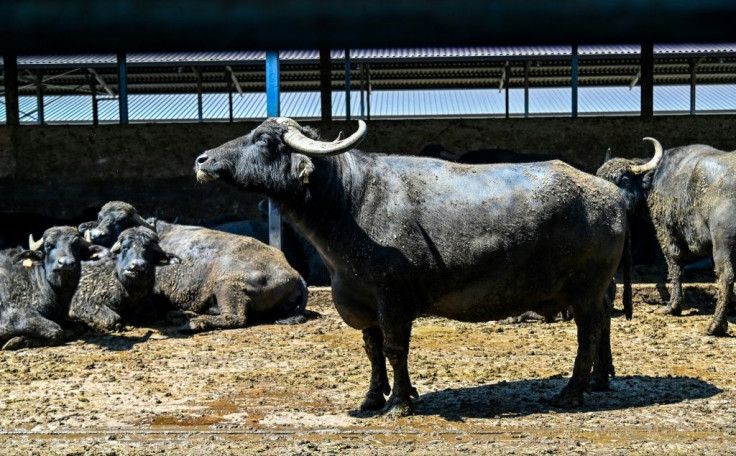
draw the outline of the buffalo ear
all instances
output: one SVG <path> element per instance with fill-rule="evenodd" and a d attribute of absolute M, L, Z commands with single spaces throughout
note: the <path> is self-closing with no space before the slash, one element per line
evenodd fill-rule
<path fill-rule="evenodd" d="M 308 177 L 314 170 L 314 166 L 310 158 L 304 155 L 298 154 L 294 154 L 292 162 L 292 174 L 296 177 L 302 180 L 303 183 L 309 183 Z"/>
<path fill-rule="evenodd" d="M 98 226 L 98 222 L 94 221 L 87 221 L 89 222 L 84 222 L 78 225 L 78 232 L 84 236 L 85 232 L 93 229 L 97 227 Z"/>
<path fill-rule="evenodd" d="M 40 250 L 32 251 L 34 250 L 23 250 L 13 256 L 12 261 L 15 264 L 22 264 L 27 268 L 31 268 L 42 264 L 44 257 L 44 252 Z"/>
<path fill-rule="evenodd" d="M 88 260 L 97 261 L 102 259 L 108 256 L 110 252 L 107 248 L 99 245 L 92 245 L 88 247 L 89 253 Z"/>
<path fill-rule="evenodd" d="M 181 259 L 174 254 L 169 253 L 162 251 L 164 250 L 160 250 L 156 253 L 158 253 L 157 264 L 162 265 L 181 264 Z"/>

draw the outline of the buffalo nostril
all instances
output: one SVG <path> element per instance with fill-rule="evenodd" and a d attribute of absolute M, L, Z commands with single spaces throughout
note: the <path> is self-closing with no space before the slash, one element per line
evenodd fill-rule
<path fill-rule="evenodd" d="M 206 163 L 209 159 L 209 158 L 206 154 L 202 154 L 196 159 L 196 163 L 200 165 Z"/>
<path fill-rule="evenodd" d="M 73 267 L 76 261 L 72 258 L 66 257 L 61 257 L 57 259 L 57 263 L 60 267 L 65 269 Z"/>
<path fill-rule="evenodd" d="M 134 260 L 130 262 L 129 266 L 129 270 L 134 271 L 139 271 L 144 269 L 145 267 L 146 262 L 143 260 Z"/>

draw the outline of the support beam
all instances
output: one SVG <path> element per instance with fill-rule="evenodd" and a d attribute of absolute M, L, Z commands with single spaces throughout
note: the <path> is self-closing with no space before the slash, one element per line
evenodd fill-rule
<path fill-rule="evenodd" d="M 233 123 L 233 112 L 232 91 L 233 87 L 232 74 L 232 70 L 228 65 L 224 73 L 224 77 L 226 84 L 226 88 L 228 96 L 228 105 L 229 119 L 229 123 Z"/>
<path fill-rule="evenodd" d="M 202 91 L 202 69 L 198 67 L 191 67 L 195 75 L 197 91 L 197 104 L 198 122 L 201 123 L 203 122 L 203 114 Z"/>
<path fill-rule="evenodd" d="M 346 119 L 347 121 L 351 120 L 351 73 L 350 50 L 345 48 L 345 99 Z"/>
<path fill-rule="evenodd" d="M 243 96 L 243 91 L 241 86 L 234 71 L 231 66 L 227 65 L 226 68 L 229 71 L 231 79 L 236 88 L 236 89 L 241 97 Z"/>
<path fill-rule="evenodd" d="M 18 84 L 17 61 L 17 56 L 13 54 L 5 54 L 3 57 L 4 63 L 3 70 L 5 89 L 5 98 L 6 122 L 8 126 L 19 126 L 19 97 Z"/>
<path fill-rule="evenodd" d="M 371 97 L 372 89 L 371 85 L 370 68 L 370 64 L 365 64 L 366 78 L 366 121 L 370 121 L 371 111 Z"/>
<path fill-rule="evenodd" d="M 504 81 L 503 83 L 505 87 L 505 117 L 508 119 L 510 116 L 510 98 L 509 87 L 510 67 L 510 63 L 506 62 L 504 69 Z"/>
<path fill-rule="evenodd" d="M 524 118 L 529 118 L 529 81 L 530 73 L 531 61 L 526 61 L 524 69 Z"/>
<path fill-rule="evenodd" d="M 37 70 L 35 74 L 35 80 L 37 100 L 37 125 L 44 125 L 45 121 L 44 102 L 43 91 L 44 93 L 43 79 L 43 75 L 41 70 Z"/>
<path fill-rule="evenodd" d="M 270 117 L 280 117 L 280 80 L 279 57 L 278 51 L 267 51 L 266 56 L 266 80 L 267 102 L 267 115 Z M 280 211 L 271 198 L 269 200 L 269 244 L 274 247 L 280 249 L 282 244 L 281 236 L 282 232 Z"/>
<path fill-rule="evenodd" d="M 653 117 L 654 107 L 654 47 L 653 43 L 643 43 L 641 46 L 641 117 L 645 119 L 650 119 Z"/>
<path fill-rule="evenodd" d="M 572 45 L 571 70 L 571 114 L 572 118 L 578 118 L 578 86 L 579 82 L 578 78 L 579 74 L 578 45 Z"/>
<path fill-rule="evenodd" d="M 332 122 L 332 106 L 331 99 L 332 93 L 331 61 L 330 48 L 321 48 L 319 52 L 320 60 L 319 64 L 320 72 L 321 113 L 321 120 L 324 122 Z"/>
<path fill-rule="evenodd" d="M 115 92 L 113 90 L 106 82 L 102 76 L 98 74 L 96 70 L 92 68 L 88 68 L 87 70 L 91 73 L 109 95 L 113 97 L 115 96 Z"/>
<path fill-rule="evenodd" d="M 359 96 L 360 108 L 359 110 L 360 114 L 360 119 L 365 120 L 365 105 L 364 101 L 365 81 L 365 64 L 361 63 L 359 66 L 360 82 L 360 98 Z"/>
<path fill-rule="evenodd" d="M 97 99 L 97 89 L 95 81 L 101 79 L 94 70 L 90 68 L 87 74 L 87 79 L 92 98 L 92 111 L 93 125 L 99 125 L 99 115 Z"/>
<path fill-rule="evenodd" d="M 129 117 L 128 116 L 128 101 L 127 78 L 127 63 L 126 54 L 122 53 L 117 54 L 118 76 L 118 88 L 119 106 L 120 124 L 128 124 Z"/>
<path fill-rule="evenodd" d="M 697 68 L 704 58 L 701 57 L 699 58 L 693 58 L 689 59 L 690 73 L 690 115 L 696 115 L 696 72 Z"/>

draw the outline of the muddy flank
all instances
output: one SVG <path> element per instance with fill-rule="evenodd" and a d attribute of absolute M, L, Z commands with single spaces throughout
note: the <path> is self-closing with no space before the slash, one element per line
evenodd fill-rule
<path fill-rule="evenodd" d="M 565 385 L 572 368 L 576 345 L 574 322 L 506 324 L 500 323 L 468 324 L 426 317 L 415 322 L 409 362 L 412 379 L 419 392 L 415 416 L 396 420 L 356 411 L 368 386 L 369 366 L 363 351 L 361 333 L 345 326 L 334 310 L 328 288 L 311 288 L 308 308 L 322 316 L 297 326 L 265 325 L 182 337 L 168 327 L 130 328 L 115 334 L 90 336 L 63 346 L 0 353 L 0 454 L 55 454 L 78 455 L 177 454 L 445 454 L 552 453 L 651 454 L 733 454 L 736 450 L 736 338 L 712 338 L 704 335 L 713 313 L 713 284 L 687 284 L 686 302 L 692 307 L 677 319 L 651 313 L 663 302 L 655 285 L 635 285 L 634 321 L 626 321 L 618 311 L 612 322 L 612 344 L 617 375 L 610 392 L 586 394 L 586 406 L 573 410 L 556 409 L 545 402 Z"/>

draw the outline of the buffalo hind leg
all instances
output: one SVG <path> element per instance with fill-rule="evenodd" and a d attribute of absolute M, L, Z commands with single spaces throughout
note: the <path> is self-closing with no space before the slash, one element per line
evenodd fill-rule
<path fill-rule="evenodd" d="M 615 369 L 613 365 L 610 336 L 611 330 L 611 317 L 612 307 L 610 297 L 610 288 L 603 303 L 605 315 L 598 345 L 597 355 L 594 361 L 593 367 L 591 387 L 592 391 L 606 391 L 610 389 L 610 384 L 609 377 L 615 376 Z"/>
<path fill-rule="evenodd" d="M 414 411 L 412 399 L 418 397 L 418 392 L 411 384 L 408 369 L 408 356 L 412 322 L 412 316 L 401 311 L 403 306 L 392 303 L 380 302 L 379 307 L 379 320 L 381 331 L 383 335 L 383 350 L 385 355 L 392 367 L 394 379 L 391 394 L 385 407 L 386 412 L 395 417 L 400 417 L 412 415 Z"/>
<path fill-rule="evenodd" d="M 588 390 L 594 361 L 599 355 L 599 342 L 605 326 L 605 313 L 602 309 L 603 300 L 601 295 L 594 306 L 573 304 L 573 311 L 577 329 L 577 336 L 578 346 L 572 375 L 568 383 L 558 395 L 553 398 L 552 404 L 566 408 L 576 407 L 583 404 L 583 394 Z M 606 362 L 599 360 L 599 369 L 596 373 L 598 377 L 597 381 L 601 380 L 603 372 L 607 372 Z"/>
<path fill-rule="evenodd" d="M 249 299 L 239 286 L 230 284 L 226 279 L 220 283 L 214 291 L 216 303 L 216 308 L 220 310 L 218 315 L 200 315 L 188 321 L 178 328 L 180 331 L 189 333 L 213 330 L 218 329 L 228 329 L 245 327 L 247 323 L 247 312 Z"/>
<path fill-rule="evenodd" d="M 725 246 L 716 238 L 714 244 L 713 254 L 716 267 L 716 272 L 718 288 L 717 300 L 716 311 L 715 309 L 713 320 L 708 329 L 708 335 L 717 336 L 723 336 L 727 335 L 728 322 L 727 319 L 727 310 L 733 294 L 734 270 L 733 264 L 734 256 L 733 249 L 730 242 Z"/>
<path fill-rule="evenodd" d="M 371 377 L 369 390 L 364 401 L 361 405 L 361 410 L 379 410 L 384 407 L 386 400 L 384 396 L 389 394 L 391 389 L 388 380 L 386 366 L 386 359 L 383 352 L 383 338 L 380 327 L 374 327 L 363 330 L 364 347 L 371 364 Z"/>

